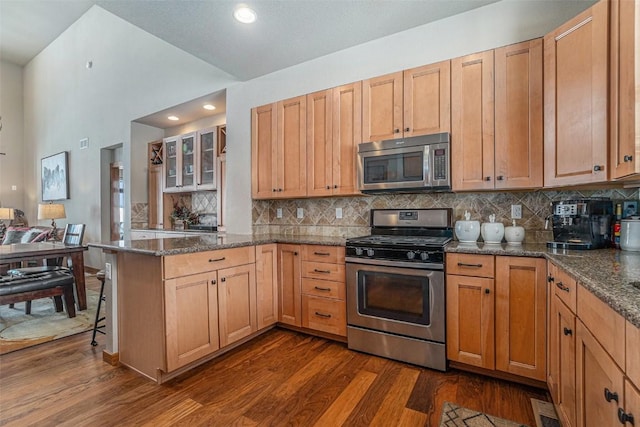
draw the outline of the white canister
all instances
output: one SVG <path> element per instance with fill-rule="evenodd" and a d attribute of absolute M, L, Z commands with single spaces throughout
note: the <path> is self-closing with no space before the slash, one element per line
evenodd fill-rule
<path fill-rule="evenodd" d="M 640 217 L 636 216 L 630 218 L 621 220 L 621 225 L 620 246 L 622 250 L 631 251 L 640 251 Z"/>
<path fill-rule="evenodd" d="M 504 236 L 505 229 L 503 224 L 499 222 L 495 222 L 495 213 L 489 216 L 490 222 L 481 224 L 481 234 L 483 238 L 485 243 L 490 244 L 500 244 Z"/>

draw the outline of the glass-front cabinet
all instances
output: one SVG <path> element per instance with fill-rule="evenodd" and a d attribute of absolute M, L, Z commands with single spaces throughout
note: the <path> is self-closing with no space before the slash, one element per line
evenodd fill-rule
<path fill-rule="evenodd" d="M 181 191 L 190 191 L 195 190 L 196 186 L 195 176 L 196 164 L 196 153 L 195 149 L 196 133 L 188 133 L 190 134 L 181 135 L 180 138 L 181 152 L 182 156 L 181 173 L 182 178 L 180 188 Z"/>
<path fill-rule="evenodd" d="M 197 166 L 198 173 L 197 177 L 196 186 L 198 190 L 212 190 L 216 189 L 216 175 L 215 171 L 216 161 L 216 140 L 217 128 L 211 128 L 198 131 Z"/>
<path fill-rule="evenodd" d="M 178 138 L 176 137 L 164 139 L 164 170 L 165 174 L 164 187 L 165 191 L 172 191 L 170 190 L 178 191 L 178 176 L 177 172 L 179 168 L 178 161 Z"/>
<path fill-rule="evenodd" d="M 196 141 L 196 132 L 186 134 L 167 138 L 164 139 L 164 165 L 165 181 L 164 192 L 177 192 L 192 191 L 196 189 L 195 173 L 196 169 L 196 153 L 195 149 Z"/>

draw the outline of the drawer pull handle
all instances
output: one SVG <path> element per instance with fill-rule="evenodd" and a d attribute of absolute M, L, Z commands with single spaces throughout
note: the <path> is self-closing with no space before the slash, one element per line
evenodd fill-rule
<path fill-rule="evenodd" d="M 485 294 L 490 294 L 490 289 L 489 288 L 485 288 Z"/>
<path fill-rule="evenodd" d="M 314 289 L 319 290 L 317 291 L 321 291 L 330 292 L 331 290 L 331 288 L 326 288 L 315 286 L 314 285 Z"/>
<path fill-rule="evenodd" d="M 209 258 L 208 262 L 215 262 L 222 261 L 226 259 L 226 257 L 220 257 L 222 258 L 210 259 Z"/>
<path fill-rule="evenodd" d="M 557 284 L 556 282 L 556 286 L 560 289 L 567 292 L 570 292 L 570 288 L 567 286 L 563 285 L 563 283 L 562 282 L 558 282 Z"/>
<path fill-rule="evenodd" d="M 626 162 L 631 162 L 633 160 L 633 156 L 631 155 L 625 155 L 623 159 L 625 163 Z"/>
<path fill-rule="evenodd" d="M 214 279 L 210 281 L 212 282 L 211 283 L 212 285 L 216 285 L 217 283 L 218 282 Z"/>
<path fill-rule="evenodd" d="M 332 272 L 329 270 L 324 270 L 314 269 L 314 272 L 318 273 L 329 274 Z"/>
<path fill-rule="evenodd" d="M 333 317 L 329 314 L 324 314 L 316 311 L 315 314 L 316 316 L 324 318 L 328 318 L 326 319 Z"/>
<path fill-rule="evenodd" d="M 226 278 L 224 277 L 223 276 L 220 280 L 223 282 L 226 282 Z"/>
<path fill-rule="evenodd" d="M 465 267 L 480 268 L 484 265 L 482 264 L 474 264 L 464 263 L 458 262 L 458 266 L 461 267 Z"/>
<path fill-rule="evenodd" d="M 572 330 L 566 327 L 565 326 L 563 332 L 565 336 L 573 335 L 572 334 Z"/>
<path fill-rule="evenodd" d="M 630 412 L 629 414 L 625 413 L 623 409 L 622 408 L 618 408 L 618 418 L 621 423 L 624 424 L 628 422 L 632 425 L 634 425 L 634 418 L 632 414 Z"/>
<path fill-rule="evenodd" d="M 607 402 L 611 402 L 613 400 L 619 403 L 619 400 L 618 395 L 616 392 L 612 392 L 607 388 L 605 388 L 604 391 L 604 395 Z"/>
<path fill-rule="evenodd" d="M 321 256 L 330 256 L 330 253 L 326 252 L 314 252 L 314 255 Z"/>
<path fill-rule="evenodd" d="M 548 283 L 554 282 L 555 278 L 551 275 L 550 274 L 547 278 Z"/>

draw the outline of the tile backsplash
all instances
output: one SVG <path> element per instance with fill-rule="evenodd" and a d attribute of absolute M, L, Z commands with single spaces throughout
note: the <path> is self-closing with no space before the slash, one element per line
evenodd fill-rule
<path fill-rule="evenodd" d="M 321 235 L 345 237 L 352 237 L 369 234 L 369 224 L 370 210 L 380 208 L 453 208 L 453 222 L 463 218 L 465 210 L 471 212 L 471 218 L 487 223 L 490 214 L 496 214 L 496 221 L 511 225 L 511 204 L 518 204 L 522 206 L 522 219 L 516 222 L 525 228 L 527 242 L 545 242 L 552 239 L 551 230 L 544 230 L 545 219 L 550 213 L 550 203 L 554 201 L 588 197 L 609 197 L 612 201 L 621 200 L 637 200 L 639 196 L 639 189 L 617 189 L 611 189 L 558 191 L 554 190 L 540 190 L 524 192 L 448 193 L 385 194 L 349 197 L 276 200 L 253 200 L 253 232 L 257 234 L 270 232 L 299 235 Z M 336 219 L 336 208 L 342 208 L 342 219 Z M 302 208 L 303 218 L 297 218 L 297 208 Z M 277 209 L 282 209 L 282 218 L 277 218 Z"/>

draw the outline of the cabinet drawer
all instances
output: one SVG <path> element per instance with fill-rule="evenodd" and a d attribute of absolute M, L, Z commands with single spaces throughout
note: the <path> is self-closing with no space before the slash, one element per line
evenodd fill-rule
<path fill-rule="evenodd" d="M 302 304 L 302 326 L 306 328 L 322 331 L 333 334 L 342 336 L 346 336 L 346 306 L 345 301 L 312 296 L 308 295 L 303 295 Z"/>
<path fill-rule="evenodd" d="M 493 255 L 480 255 L 470 254 L 448 253 L 446 259 L 446 268 L 448 274 L 493 278 L 495 274 L 495 261 Z"/>
<path fill-rule="evenodd" d="M 577 293 L 577 314 L 580 319 L 596 339 L 622 369 L 625 367 L 625 322 L 624 318 L 582 286 L 578 286 Z"/>
<path fill-rule="evenodd" d="M 345 248 L 338 246 L 310 245 L 304 245 L 302 248 L 302 261 L 310 261 L 328 263 L 334 263 L 343 264 L 345 261 Z"/>
<path fill-rule="evenodd" d="M 345 282 L 345 265 L 341 264 L 323 263 L 307 261 L 302 261 L 302 277 L 309 278 L 332 281 Z"/>
<path fill-rule="evenodd" d="M 164 256 L 164 267 L 165 279 L 206 272 L 251 263 L 255 263 L 255 251 L 254 246 L 248 246 L 244 247 L 185 254 Z"/>
<path fill-rule="evenodd" d="M 346 292 L 345 283 L 325 280 L 320 280 L 308 278 L 304 278 L 302 281 L 302 293 L 305 294 L 337 299 L 345 300 Z"/>
<path fill-rule="evenodd" d="M 577 285 L 577 281 L 559 268 L 555 267 L 555 272 L 553 276 L 553 282 L 551 286 L 555 295 L 559 297 L 575 315 L 576 311 Z"/>

